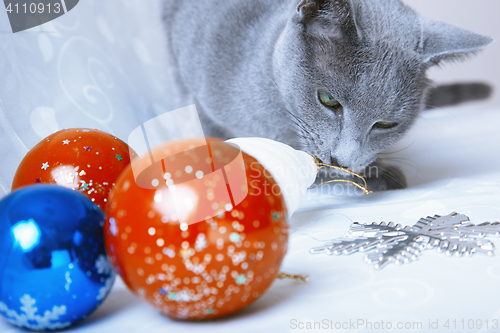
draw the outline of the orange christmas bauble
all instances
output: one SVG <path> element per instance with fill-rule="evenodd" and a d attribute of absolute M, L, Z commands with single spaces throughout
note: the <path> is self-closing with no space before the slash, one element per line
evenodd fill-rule
<path fill-rule="evenodd" d="M 126 284 L 135 294 L 169 317 L 180 319 L 209 319 L 231 314 L 245 307 L 261 297 L 277 276 L 288 245 L 288 227 L 286 206 L 273 178 L 255 159 L 224 143 L 202 139 L 186 139 L 163 144 L 131 164 L 118 179 L 111 195 L 106 214 L 105 231 L 105 242 L 111 262 Z"/>
<path fill-rule="evenodd" d="M 16 172 L 12 185 L 12 190 L 25 186 L 40 183 L 52 183 L 84 193 L 96 204 L 104 210 L 108 196 L 117 179 L 120 174 L 130 162 L 129 146 L 124 142 L 110 134 L 94 129 L 77 128 L 62 130 L 51 135 L 44 139 L 29 151 L 21 162 Z M 136 156 L 132 150 L 132 157 Z"/>

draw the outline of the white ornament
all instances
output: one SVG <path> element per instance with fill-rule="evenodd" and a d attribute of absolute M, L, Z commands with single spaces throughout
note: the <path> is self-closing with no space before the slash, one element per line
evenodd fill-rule
<path fill-rule="evenodd" d="M 314 183 L 318 171 L 317 166 L 312 156 L 302 151 L 298 151 L 287 145 L 273 140 L 262 138 L 238 138 L 225 141 L 235 144 L 245 153 L 255 158 L 272 176 L 279 186 L 287 207 L 288 213 L 291 216 L 295 210 L 299 207 L 302 200 L 305 195 L 308 188 Z"/>

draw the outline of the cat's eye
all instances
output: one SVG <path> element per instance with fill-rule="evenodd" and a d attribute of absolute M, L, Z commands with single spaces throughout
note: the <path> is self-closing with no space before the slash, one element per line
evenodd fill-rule
<path fill-rule="evenodd" d="M 375 128 L 382 129 L 388 129 L 396 127 L 398 124 L 399 123 L 391 122 L 387 122 L 381 121 L 376 123 L 372 126 Z"/>
<path fill-rule="evenodd" d="M 328 93 L 323 91 L 319 91 L 318 94 L 320 100 L 322 104 L 328 107 L 336 109 L 342 107 L 342 106 L 339 101 L 336 100 L 332 95 Z"/>

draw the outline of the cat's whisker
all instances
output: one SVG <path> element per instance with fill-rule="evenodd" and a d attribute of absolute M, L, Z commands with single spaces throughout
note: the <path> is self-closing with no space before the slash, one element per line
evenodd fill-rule
<path fill-rule="evenodd" d="M 299 138 L 304 140 L 306 142 L 300 142 L 300 148 L 305 149 L 309 144 L 309 140 L 315 142 L 315 138 L 313 137 L 320 138 L 311 128 L 309 129 L 305 128 L 305 126 L 311 127 L 306 123 L 302 121 L 302 120 L 286 109 L 279 109 L 278 111 L 283 114 L 283 110 L 285 111 L 284 115 L 286 120 L 290 122 L 291 121 L 292 126 L 295 130 L 295 135 Z M 286 117 L 286 114 L 288 114 L 292 117 Z M 272 114 L 265 112 L 263 112 L 270 115 Z"/>
<path fill-rule="evenodd" d="M 306 132 L 309 136 L 313 135 L 317 138 L 320 138 L 320 135 L 316 133 L 315 132 L 312 126 L 307 123 L 292 113 L 287 109 L 285 109 L 287 113 L 288 114 L 297 121 L 299 127 Z"/>
<path fill-rule="evenodd" d="M 300 126 L 300 124 L 295 121 L 294 120 L 294 119 L 285 118 L 285 121 L 295 129 L 304 130 L 306 130 Z M 270 116 L 276 116 L 276 115 L 265 111 L 261 112 Z M 286 126 L 281 126 L 282 128 Z"/>
<path fill-rule="evenodd" d="M 412 142 L 398 150 L 387 152 L 382 152 L 378 154 L 381 155 L 390 155 L 398 153 L 403 151 L 407 149 L 413 145 L 416 141 L 416 139 L 412 141 Z"/>
<path fill-rule="evenodd" d="M 291 112 L 287 109 L 285 109 L 286 113 L 288 114 L 298 122 L 304 126 L 307 126 L 309 130 L 311 130 L 313 129 L 311 125 L 310 125 L 302 119 L 297 116 Z M 313 132 L 312 134 L 317 134 Z"/>
<path fill-rule="evenodd" d="M 379 165 L 378 168 L 385 173 L 385 178 L 387 178 L 395 182 L 401 186 L 402 187 L 406 187 L 406 184 L 405 184 L 395 175 L 388 169 L 383 167 Z M 379 185 L 378 179 L 375 177 L 371 179 L 374 179 Z"/>
<path fill-rule="evenodd" d="M 383 161 L 389 161 L 396 162 L 400 164 L 405 165 L 414 169 L 417 170 L 419 169 L 418 164 L 414 161 L 410 159 L 402 158 L 384 158 Z M 402 161 L 407 161 L 412 163 L 406 163 Z"/>
<path fill-rule="evenodd" d="M 383 160 L 379 160 L 379 161 L 384 162 L 391 162 L 391 165 L 398 164 L 408 166 L 414 168 L 418 168 L 418 164 L 414 161 L 409 159 L 389 158 L 385 159 L 385 157 Z"/>
<path fill-rule="evenodd" d="M 291 107 L 288 102 L 287 100 L 284 101 L 287 106 L 287 108 L 285 108 L 286 113 L 288 114 L 294 119 L 298 122 L 310 128 L 308 129 L 310 130 L 314 129 L 311 126 L 305 122 L 300 118 L 291 112 L 290 111 Z M 269 80 L 277 89 L 279 91 L 281 90 L 277 83 L 274 80 L 268 73 L 265 73 L 265 75 Z"/>
<path fill-rule="evenodd" d="M 291 107 L 287 101 L 285 99 L 285 104 L 287 104 L 287 108 L 285 109 L 287 113 L 300 123 L 310 128 L 308 129 L 311 131 L 313 130 L 312 126 L 303 121 L 303 120 L 288 110 L 291 108 Z M 270 75 L 266 73 L 266 76 L 269 80 L 278 90 L 278 91 L 281 90 L 277 83 L 274 80 Z M 312 134 L 316 134 L 317 135 L 316 133 L 312 132 Z"/>

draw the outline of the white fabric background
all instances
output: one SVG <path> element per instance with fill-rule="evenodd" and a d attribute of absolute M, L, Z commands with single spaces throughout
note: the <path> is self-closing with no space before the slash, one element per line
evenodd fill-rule
<path fill-rule="evenodd" d="M 341 322 L 360 319 L 390 322 L 422 321 L 426 332 L 429 320 L 439 320 L 441 327 L 447 319 L 460 321 L 500 319 L 500 257 L 450 258 L 431 250 L 424 252 L 416 262 L 399 267 L 391 265 L 378 272 L 364 262 L 362 253 L 346 257 L 312 256 L 307 251 L 326 240 L 345 235 L 352 221 L 364 223 L 390 221 L 411 225 L 421 217 L 437 214 L 443 215 L 456 211 L 469 215 L 474 223 L 500 220 L 500 143 L 498 139 L 500 112 L 498 107 L 486 109 L 471 105 L 467 107 L 426 112 L 408 136 L 385 156 L 403 168 L 409 180 L 409 189 L 356 197 L 311 193 L 291 220 L 292 232 L 289 251 L 282 269 L 290 273 L 308 273 L 310 282 L 277 281 L 259 301 L 236 315 L 213 322 L 188 323 L 168 320 L 133 296 L 118 281 L 108 299 L 94 314 L 69 332 L 294 332 L 289 321 L 321 321 L 325 319 Z M 11 35 L 6 15 L 0 10 L 0 197 L 9 191 L 12 178 L 18 164 L 26 152 L 42 138 L 59 129 L 71 127 L 94 127 L 110 132 L 125 140 L 130 132 L 143 122 L 179 106 L 176 101 L 166 98 L 170 87 L 156 0 L 122 0 L 108 1 L 84 0 L 74 10 L 59 19 L 21 34 Z M 22 332 L 0 319 L 0 332 Z"/>
<path fill-rule="evenodd" d="M 166 52 L 161 24 L 159 20 L 159 0 L 126 0 L 104 1 L 86 0 L 79 3 L 77 7 L 60 18 L 25 32 L 11 34 L 6 12 L 0 9 L 0 154 L 2 161 L 0 172 L 0 194 L 9 192 L 11 180 L 18 164 L 28 150 L 43 138 L 59 129 L 77 127 L 97 128 L 111 133 L 124 140 L 134 128 L 157 115 L 175 109 L 175 101 L 167 98 L 176 94 L 165 94 L 170 90 Z"/>

